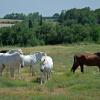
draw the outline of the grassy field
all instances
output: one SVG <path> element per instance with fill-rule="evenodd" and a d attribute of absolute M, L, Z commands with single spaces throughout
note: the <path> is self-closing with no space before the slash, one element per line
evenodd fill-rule
<path fill-rule="evenodd" d="M 86 52 L 91 52 L 91 53 L 95 52 L 100 51 L 100 45 L 92 44 L 90 45 L 75 45 L 57 46 L 42 46 L 32 47 L 20 48 L 22 49 L 24 53 L 28 54 L 32 52 L 39 51 L 45 51 L 48 55 L 52 57 L 54 61 L 54 68 L 52 72 L 52 77 L 46 84 L 40 85 L 37 81 L 37 80 L 40 75 L 39 67 L 39 63 L 35 66 L 36 75 L 32 77 L 29 73 L 29 68 L 27 67 L 21 70 L 22 73 L 20 77 L 17 72 L 17 70 L 15 74 L 15 79 L 11 79 L 9 74 L 5 68 L 5 70 L 3 74 L 3 77 L 0 77 L 0 100 L 100 100 L 100 73 L 98 72 L 98 68 L 94 66 L 90 67 L 85 67 L 85 72 L 83 75 L 80 71 L 80 68 L 77 69 L 75 74 L 71 73 L 70 70 L 73 63 L 73 56 L 75 53 Z M 11 47 L 3 47 L 1 49 L 8 49 Z M 21 80 L 20 78 L 21 76 Z"/>

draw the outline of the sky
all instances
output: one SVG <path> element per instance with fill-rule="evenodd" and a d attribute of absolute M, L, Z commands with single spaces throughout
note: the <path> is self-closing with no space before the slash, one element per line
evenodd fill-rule
<path fill-rule="evenodd" d="M 68 10 L 74 8 L 80 8 L 89 7 L 94 10 L 95 9 L 96 9 L 100 8 L 100 0 L 0 0 L 0 17 L 2 17 L 7 14 L 12 13 L 23 13 L 27 14 L 31 13 L 38 12 L 44 16 L 51 16 L 56 13 L 60 13 L 62 9 L 63 10 Z"/>

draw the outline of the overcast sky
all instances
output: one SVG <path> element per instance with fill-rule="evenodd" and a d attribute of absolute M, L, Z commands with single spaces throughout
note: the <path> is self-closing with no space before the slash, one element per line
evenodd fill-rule
<path fill-rule="evenodd" d="M 90 7 L 91 9 L 95 9 L 100 8 L 100 0 L 0 0 L 0 17 L 2 17 L 7 14 L 14 12 L 15 13 L 23 13 L 27 14 L 29 13 L 38 12 L 44 16 L 51 16 L 55 13 L 58 13 L 62 11 L 60 10 L 67 10 L 73 8 L 77 8 Z"/>

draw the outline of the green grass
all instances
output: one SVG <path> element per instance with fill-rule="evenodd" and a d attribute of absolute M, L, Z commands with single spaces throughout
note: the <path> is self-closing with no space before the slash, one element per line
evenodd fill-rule
<path fill-rule="evenodd" d="M 40 64 L 36 64 L 36 69 L 35 67 L 36 75 L 32 77 L 29 73 L 29 68 L 25 68 L 21 70 L 22 74 L 21 75 L 22 78 L 20 80 L 20 76 L 17 74 L 17 70 L 15 74 L 15 79 L 10 79 L 10 77 L 9 73 L 5 70 L 2 77 L 0 77 L 0 100 L 42 100 L 84 100 L 99 100 L 100 98 L 100 73 L 98 72 L 98 68 L 94 66 L 90 67 L 86 67 L 85 65 L 85 71 L 83 75 L 80 71 L 80 68 L 77 69 L 75 74 L 71 73 L 70 70 L 73 63 L 73 57 L 75 53 L 87 52 L 91 52 L 91 53 L 95 52 L 99 52 L 100 48 L 100 45 L 93 44 L 87 45 L 73 45 L 59 46 L 61 45 L 55 46 L 43 46 L 20 48 L 24 51 L 23 52 L 27 54 L 32 52 L 39 51 L 45 51 L 48 55 L 52 57 L 54 61 L 54 68 L 53 70 L 51 79 L 45 84 L 41 85 L 37 82 L 37 78 L 40 76 L 39 65 Z M 12 47 L 10 47 L 3 47 L 0 49 L 8 49 Z"/>

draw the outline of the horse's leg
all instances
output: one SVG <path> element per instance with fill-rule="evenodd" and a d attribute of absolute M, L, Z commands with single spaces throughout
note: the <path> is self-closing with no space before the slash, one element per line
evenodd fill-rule
<path fill-rule="evenodd" d="M 32 76 L 36 75 L 35 74 L 34 70 L 34 66 L 33 64 L 31 68 L 33 68 L 31 70 L 32 72 Z"/>
<path fill-rule="evenodd" d="M 47 81 L 49 78 L 49 72 L 47 72 Z"/>
<path fill-rule="evenodd" d="M 44 78 L 44 72 L 41 72 L 40 83 L 42 85 Z"/>
<path fill-rule="evenodd" d="M 46 83 L 48 79 L 48 72 L 44 70 L 44 83 Z"/>
<path fill-rule="evenodd" d="M 0 76 L 2 76 L 2 73 L 5 67 L 5 65 L 3 63 L 0 67 Z"/>
<path fill-rule="evenodd" d="M 10 73 L 12 78 L 14 78 L 14 68 L 12 67 L 10 67 Z"/>
<path fill-rule="evenodd" d="M 49 80 L 51 77 L 51 72 L 49 72 Z"/>
<path fill-rule="evenodd" d="M 29 73 L 32 73 L 32 66 L 30 65 Z"/>
<path fill-rule="evenodd" d="M 2 64 L 1 76 L 2 76 L 2 73 L 5 67 L 5 66 L 6 65 Z"/>
<path fill-rule="evenodd" d="M 18 76 L 20 73 L 20 66 L 18 66 Z"/>
<path fill-rule="evenodd" d="M 7 75 L 9 72 L 9 67 L 7 67 L 6 72 L 7 70 Z"/>
<path fill-rule="evenodd" d="M 18 66 L 18 76 L 20 80 L 23 80 L 22 74 L 21 70 L 22 70 L 20 63 Z"/>
<path fill-rule="evenodd" d="M 34 65 L 30 64 L 30 72 L 33 77 L 33 66 Z"/>
<path fill-rule="evenodd" d="M 32 73 L 32 66 L 30 64 L 30 73 Z"/>
<path fill-rule="evenodd" d="M 98 66 L 99 70 L 100 73 L 100 66 Z"/>
<path fill-rule="evenodd" d="M 31 73 L 33 77 L 34 75 L 34 73 L 33 68 L 34 70 L 33 65 L 31 65 Z"/>
<path fill-rule="evenodd" d="M 49 70 L 47 74 L 47 80 L 49 80 L 51 76 L 51 70 Z"/>

